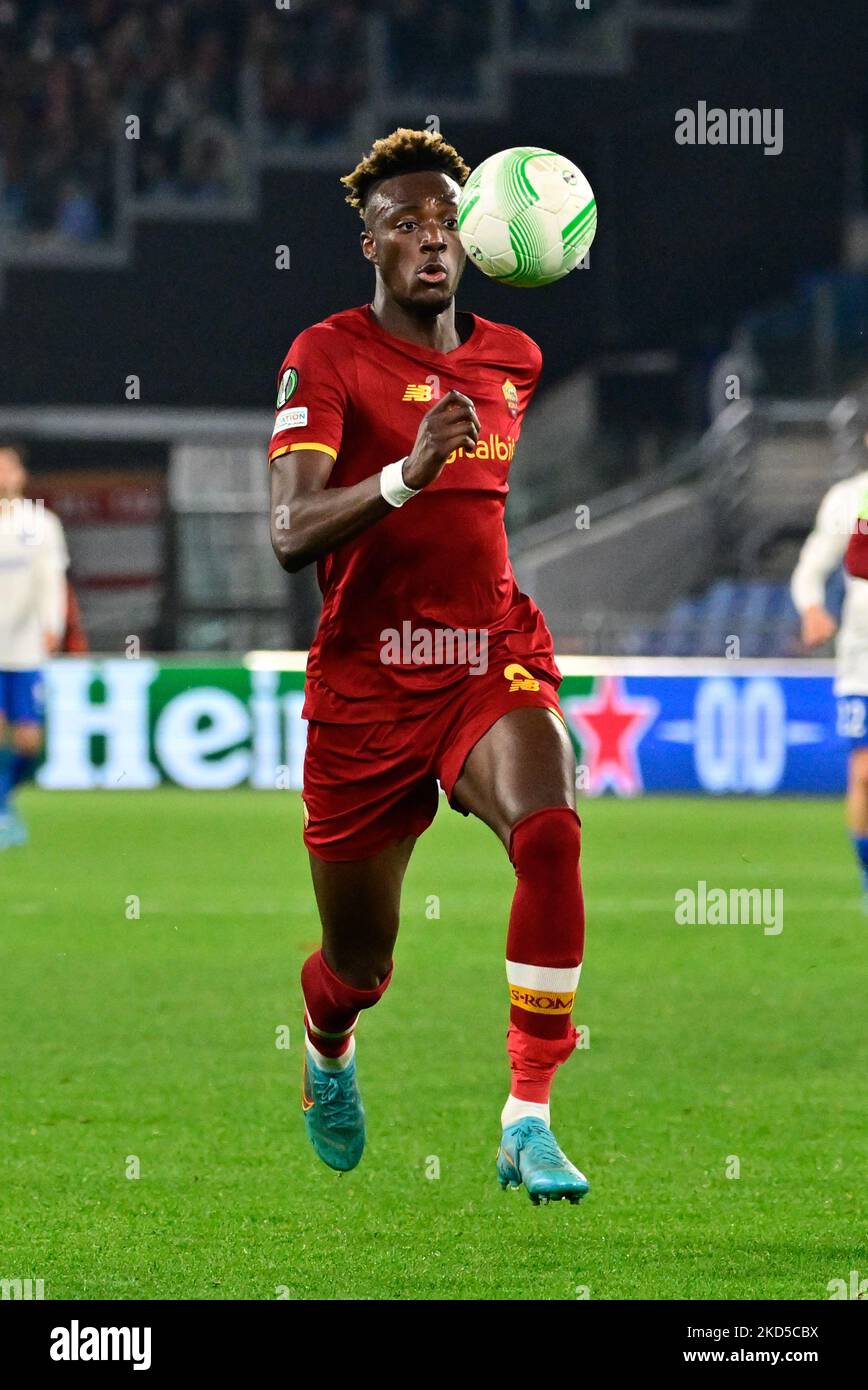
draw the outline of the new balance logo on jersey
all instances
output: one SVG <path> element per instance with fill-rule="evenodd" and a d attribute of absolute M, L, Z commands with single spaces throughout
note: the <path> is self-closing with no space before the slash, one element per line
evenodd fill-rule
<path fill-rule="evenodd" d="M 407 401 L 430 402 L 433 396 L 433 386 L 429 383 L 424 384 L 407 384 L 402 400 Z"/>
<path fill-rule="evenodd" d="M 525 668 L 517 663 L 511 663 L 503 671 L 504 678 L 510 681 L 509 693 L 520 691 L 536 692 L 540 689 L 539 681 L 533 677 Z"/>

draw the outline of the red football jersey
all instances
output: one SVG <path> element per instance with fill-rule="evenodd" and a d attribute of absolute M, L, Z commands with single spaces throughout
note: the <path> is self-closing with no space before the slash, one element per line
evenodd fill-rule
<path fill-rule="evenodd" d="M 432 695 L 468 675 L 467 664 L 425 659 L 425 634 L 430 633 L 433 653 L 438 632 L 484 633 L 489 661 L 521 662 L 533 674 L 560 683 L 549 631 L 538 608 L 518 587 L 508 558 L 503 516 L 510 463 L 541 368 L 541 351 L 522 331 L 471 315 L 472 332 L 455 350 L 442 354 L 385 333 L 367 305 L 338 313 L 302 332 L 291 346 L 278 377 L 278 405 L 268 462 L 291 450 L 319 449 L 336 458 L 328 488 L 354 485 L 411 452 L 422 416 L 442 394 L 456 388 L 473 400 L 482 427 L 475 449 L 450 458 L 436 482 L 317 563 L 324 608 L 308 660 L 304 717 L 334 722 L 376 721 L 412 717 Z"/>

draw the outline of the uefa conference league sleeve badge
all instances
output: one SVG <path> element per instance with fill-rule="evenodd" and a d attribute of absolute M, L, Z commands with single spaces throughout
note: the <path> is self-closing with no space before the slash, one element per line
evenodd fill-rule
<path fill-rule="evenodd" d="M 284 372 L 281 378 L 277 395 L 276 408 L 281 409 L 291 399 L 297 388 L 299 379 L 297 370 L 293 367 L 289 367 Z"/>

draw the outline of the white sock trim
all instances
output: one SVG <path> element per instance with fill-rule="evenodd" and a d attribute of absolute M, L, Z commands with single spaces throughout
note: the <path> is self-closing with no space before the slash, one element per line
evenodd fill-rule
<path fill-rule="evenodd" d="M 308 1054 L 317 1067 L 325 1071 L 340 1071 L 346 1068 L 353 1059 L 355 1051 L 355 1037 L 351 1036 L 349 1045 L 345 1052 L 336 1058 L 322 1054 L 314 1045 L 305 1032 L 305 1044 Z"/>
<path fill-rule="evenodd" d="M 520 1099 L 510 1094 L 501 1114 L 501 1123 L 503 1128 L 516 1123 L 520 1118 L 533 1117 L 541 1119 L 546 1126 L 550 1128 L 550 1107 L 548 1103 L 536 1103 Z"/>
<path fill-rule="evenodd" d="M 563 992 L 575 992 L 578 986 L 581 970 L 581 964 L 574 967 L 561 968 L 546 966 L 539 966 L 511 961 L 506 959 L 506 971 L 508 984 L 525 988 Z"/>

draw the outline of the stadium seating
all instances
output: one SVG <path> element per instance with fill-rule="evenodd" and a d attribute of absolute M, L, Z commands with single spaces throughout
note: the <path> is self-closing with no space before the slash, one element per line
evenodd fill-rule
<path fill-rule="evenodd" d="M 788 583 L 756 580 L 719 579 L 698 596 L 677 600 L 657 625 L 638 626 L 631 635 L 630 644 L 632 652 L 645 655 L 769 658 L 798 656 L 803 654 L 799 638 L 799 621 L 791 600 Z M 840 570 L 830 581 L 827 600 L 832 612 L 839 614 L 843 592 L 843 580 Z"/>
<path fill-rule="evenodd" d="M 241 202 L 248 194 L 245 172 L 277 149 L 315 162 L 324 145 L 351 138 L 355 124 L 382 95 L 427 101 L 430 93 L 486 118 L 485 96 L 496 90 L 502 103 L 511 72 L 530 69 L 575 72 L 625 72 L 640 32 L 658 26 L 689 29 L 699 8 L 704 20 L 732 29 L 745 25 L 749 14 L 748 0 L 703 0 L 688 7 L 662 0 L 597 0 L 583 12 L 559 0 L 483 0 L 471 6 L 444 0 L 437 6 L 437 23 L 429 26 L 423 0 L 339 0 L 324 6 L 301 0 L 277 7 L 273 0 L 193 0 L 153 8 L 127 0 L 97 0 L 89 6 L 62 6 L 51 0 L 8 0 L 0 9 L 0 225 L 12 232 L 63 247 L 111 238 L 130 198 L 166 205 Z M 133 116 L 141 123 L 134 131 L 121 124 Z"/>

